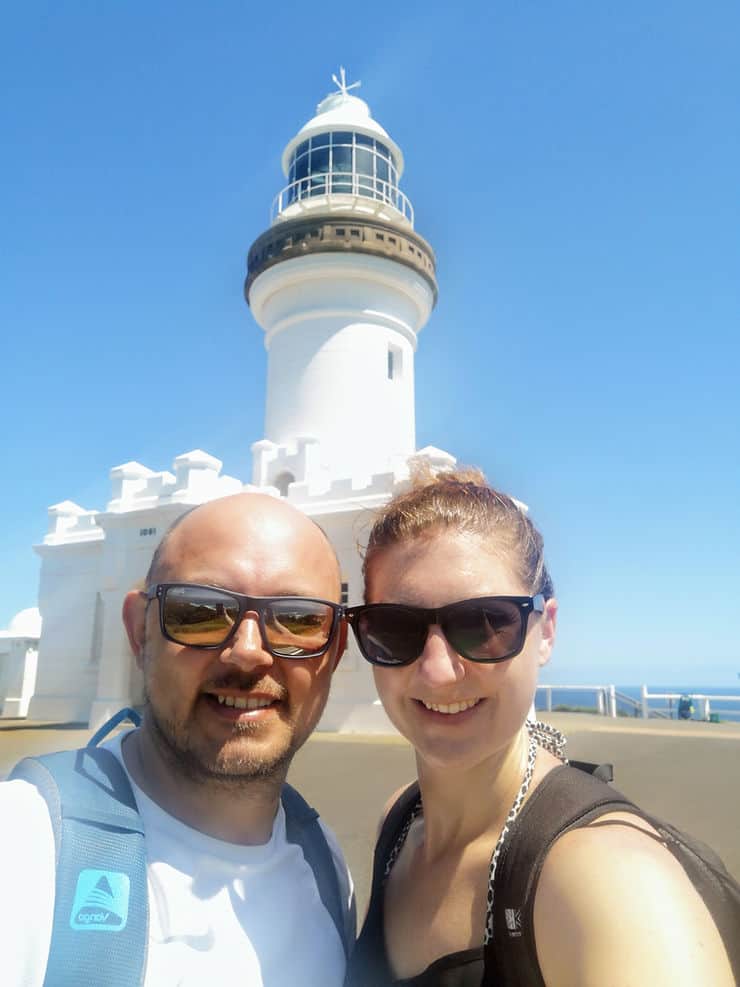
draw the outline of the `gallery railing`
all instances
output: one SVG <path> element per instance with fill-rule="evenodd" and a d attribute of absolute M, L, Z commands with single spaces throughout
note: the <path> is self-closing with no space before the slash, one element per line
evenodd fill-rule
<path fill-rule="evenodd" d="M 401 214 L 413 227 L 414 217 L 413 207 L 407 196 L 391 183 L 374 177 L 352 173 L 335 173 L 316 174 L 295 180 L 280 191 L 273 201 L 271 212 L 271 221 L 295 203 L 303 202 L 315 197 L 352 197 L 371 200 L 390 206 Z"/>

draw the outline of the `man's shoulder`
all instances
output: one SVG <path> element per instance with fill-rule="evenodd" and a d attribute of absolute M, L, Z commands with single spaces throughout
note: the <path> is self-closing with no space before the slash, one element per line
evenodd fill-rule
<path fill-rule="evenodd" d="M 21 779 L 0 782 L 0 870 L 2 881 L 4 910 L 0 931 L 0 954 L 3 958 L 3 983 L 28 985 L 34 987 L 43 983 L 51 930 L 54 896 L 55 850 L 51 821 L 45 801 L 35 786 Z"/>
<path fill-rule="evenodd" d="M 55 854 L 54 834 L 46 801 L 34 785 L 22 779 L 12 779 L 0 783 L 0 870 L 3 876 L 3 885 L 9 889 L 21 881 L 24 885 L 29 881 L 40 887 L 53 881 Z"/>
<path fill-rule="evenodd" d="M 22 778 L 13 778 L 0 782 L 0 819 L 3 831 L 5 832 L 10 821 L 25 818 L 32 820 L 48 815 L 45 801 L 37 787 L 30 782 Z"/>

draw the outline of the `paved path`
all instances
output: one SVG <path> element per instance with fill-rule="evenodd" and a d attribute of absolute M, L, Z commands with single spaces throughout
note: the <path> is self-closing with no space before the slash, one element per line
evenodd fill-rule
<path fill-rule="evenodd" d="M 740 724 L 713 724 L 602 718 L 585 714 L 551 714 L 546 718 L 569 736 L 568 753 L 574 758 L 615 764 L 615 784 L 629 797 L 709 843 L 720 853 L 730 870 L 740 879 Z M 351 866 L 357 888 L 360 914 L 366 902 L 371 872 L 371 850 L 379 814 L 386 799 L 396 788 L 415 777 L 413 753 L 402 739 L 316 733 L 295 759 L 290 778 L 336 831 Z M 0 776 L 4 775 L 23 754 L 80 746 L 89 735 L 87 730 L 44 724 L 32 728 L 24 721 L 0 721 Z"/>

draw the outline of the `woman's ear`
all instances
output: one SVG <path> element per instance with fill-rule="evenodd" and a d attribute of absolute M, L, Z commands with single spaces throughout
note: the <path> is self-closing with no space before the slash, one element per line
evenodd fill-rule
<path fill-rule="evenodd" d="M 554 644 L 556 633 L 556 629 L 558 606 L 557 600 L 553 597 L 546 601 L 544 610 L 541 620 L 541 635 L 540 639 L 538 660 L 541 667 L 547 664 L 550 658 Z"/>

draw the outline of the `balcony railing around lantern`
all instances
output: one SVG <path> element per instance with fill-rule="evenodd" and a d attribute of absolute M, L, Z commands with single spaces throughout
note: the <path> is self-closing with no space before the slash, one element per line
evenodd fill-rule
<path fill-rule="evenodd" d="M 413 228 L 414 218 L 413 207 L 408 197 L 390 182 L 375 177 L 351 173 L 335 173 L 314 174 L 294 181 L 282 189 L 274 199 L 271 211 L 271 222 L 291 206 L 315 197 L 353 197 L 370 200 L 390 206 L 401 214 Z"/>

